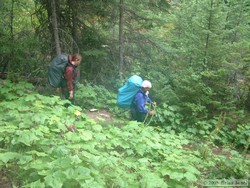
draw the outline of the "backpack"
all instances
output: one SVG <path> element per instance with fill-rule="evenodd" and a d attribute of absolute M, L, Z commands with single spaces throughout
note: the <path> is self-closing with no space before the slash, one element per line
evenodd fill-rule
<path fill-rule="evenodd" d="M 141 87 L 143 80 L 140 76 L 136 75 L 132 75 L 134 76 L 131 76 L 125 84 L 125 85 L 121 87 L 118 89 L 118 93 L 117 102 L 119 107 L 123 108 L 127 108 L 127 109 L 131 107 L 132 102 L 134 98 L 134 97 Z"/>
<path fill-rule="evenodd" d="M 60 87 L 60 85 L 63 79 L 64 79 L 64 75 L 65 69 L 69 62 L 69 56 L 64 54 L 62 54 L 57 56 L 50 62 L 48 69 L 48 80 L 50 85 L 55 88 Z"/>

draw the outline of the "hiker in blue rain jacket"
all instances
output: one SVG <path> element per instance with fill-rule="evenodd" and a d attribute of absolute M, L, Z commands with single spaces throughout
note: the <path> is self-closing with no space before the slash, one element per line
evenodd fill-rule
<path fill-rule="evenodd" d="M 145 103 L 150 103 L 154 105 L 156 104 L 148 97 L 149 90 L 151 89 L 152 85 L 150 81 L 146 80 L 145 79 L 142 83 L 141 88 L 137 93 L 134 98 L 131 107 L 131 113 L 133 120 L 135 120 L 139 122 L 143 122 L 144 121 L 147 114 L 153 116 L 155 112 L 152 110 L 148 110 L 145 105 L 147 104 Z"/>

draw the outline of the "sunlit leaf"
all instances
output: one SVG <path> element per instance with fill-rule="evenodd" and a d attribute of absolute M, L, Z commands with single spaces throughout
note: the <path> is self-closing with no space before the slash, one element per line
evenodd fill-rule
<path fill-rule="evenodd" d="M 29 146 L 35 141 L 40 140 L 33 132 L 29 131 L 25 130 L 27 131 L 23 131 L 20 133 L 18 138 L 17 141 L 18 142 L 22 143 L 28 146 Z"/>
<path fill-rule="evenodd" d="M 92 140 L 93 136 L 92 132 L 87 130 L 81 133 L 81 138 L 85 141 L 87 141 Z"/>
<path fill-rule="evenodd" d="M 44 178 L 45 180 L 46 185 L 52 187 L 57 188 L 61 188 L 63 184 L 63 182 L 59 177 L 58 179 L 57 174 L 52 174 L 50 175 L 49 175 Z"/>

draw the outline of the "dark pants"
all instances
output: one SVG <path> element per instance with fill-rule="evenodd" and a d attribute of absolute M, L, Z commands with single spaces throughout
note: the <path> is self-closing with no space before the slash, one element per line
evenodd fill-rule
<path fill-rule="evenodd" d="M 131 113 L 132 119 L 137 121 L 140 122 L 144 122 L 146 115 L 145 113 L 138 112 L 136 108 L 134 107 L 131 108 Z"/>
<path fill-rule="evenodd" d="M 73 90 L 73 98 L 71 99 L 69 99 L 69 92 L 67 88 L 67 85 L 65 80 L 63 80 L 61 84 L 62 93 L 63 97 L 71 102 L 71 104 L 74 104 L 75 100 L 75 90 Z"/>

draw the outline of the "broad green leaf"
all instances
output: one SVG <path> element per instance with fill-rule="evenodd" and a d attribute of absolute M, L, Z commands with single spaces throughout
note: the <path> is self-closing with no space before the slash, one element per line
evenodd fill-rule
<path fill-rule="evenodd" d="M 10 134 L 11 135 L 15 133 L 17 131 L 18 127 L 17 126 L 10 123 L 7 123 L 6 126 L 0 128 L 0 133 L 3 133 L 5 136 L 8 135 Z M 4 137 L 4 136 L 2 137 L 3 139 Z"/>
<path fill-rule="evenodd" d="M 28 95 L 23 99 L 27 102 L 31 101 L 32 102 L 36 100 L 36 97 L 33 95 Z"/>
<path fill-rule="evenodd" d="M 42 180 L 38 180 L 36 181 L 31 183 L 27 185 L 27 187 L 34 188 L 45 188 L 45 184 L 42 182 L 40 181 Z"/>
<path fill-rule="evenodd" d="M 144 187 L 150 188 L 161 187 L 167 187 L 167 185 L 163 180 L 157 173 L 145 172 L 142 171 L 141 176 L 142 176 L 142 180 L 141 178 L 140 182 L 143 188 Z"/>
<path fill-rule="evenodd" d="M 125 141 L 126 142 L 122 142 L 122 144 L 120 145 L 123 149 L 127 149 L 130 148 L 130 147 L 129 143 Z"/>
<path fill-rule="evenodd" d="M 71 141 L 76 142 L 81 141 L 81 136 L 80 138 L 79 134 L 72 132 L 67 132 L 64 136 L 66 139 Z"/>
<path fill-rule="evenodd" d="M 24 144 L 28 146 L 32 146 L 30 145 L 35 141 L 39 140 L 39 139 L 34 133 L 27 130 L 23 131 L 19 134 L 18 140 L 17 138 L 17 143 L 19 142 Z"/>
<path fill-rule="evenodd" d="M 184 178 L 184 174 L 180 172 L 172 172 L 170 175 L 171 180 L 172 179 L 176 179 L 174 180 L 180 181 Z"/>
<path fill-rule="evenodd" d="M 78 180 L 84 180 L 89 179 L 91 178 L 90 173 L 91 172 L 90 169 L 87 168 L 82 166 L 77 167 L 74 171 L 75 171 L 75 179 Z"/>
<path fill-rule="evenodd" d="M 30 151 L 26 152 L 27 154 L 31 154 L 39 157 L 44 157 L 48 156 L 48 154 L 44 152 L 40 152 L 35 150 Z"/>
<path fill-rule="evenodd" d="M 50 164 L 48 164 L 48 160 L 42 159 L 44 160 L 40 159 L 36 159 L 36 160 L 31 161 L 30 166 L 31 169 L 34 169 L 38 172 L 40 172 L 44 170 L 45 169 L 47 169 Z M 46 164 L 48 165 L 43 165 Z"/>
<path fill-rule="evenodd" d="M 199 133 L 203 135 L 205 134 L 205 131 L 204 130 L 200 130 Z"/>
<path fill-rule="evenodd" d="M 33 157 L 29 155 L 23 155 L 25 156 L 21 156 L 18 162 L 18 164 L 24 165 L 28 163 L 33 160 Z"/>
<path fill-rule="evenodd" d="M 163 113 L 166 117 L 167 116 L 171 115 L 172 112 L 168 111 L 169 110 L 164 110 Z"/>
<path fill-rule="evenodd" d="M 3 153 L 0 153 L 0 161 L 3 161 L 1 162 L 6 163 L 10 161 L 11 160 L 19 158 L 20 154 L 19 154 L 15 152 L 7 152 Z"/>
<path fill-rule="evenodd" d="M 49 175 L 44 178 L 45 182 L 46 185 L 54 188 L 60 188 L 64 185 L 63 184 L 62 180 L 58 177 L 57 176 L 56 174 L 51 174 Z"/>
<path fill-rule="evenodd" d="M 132 149 L 127 149 L 129 150 L 126 150 L 127 155 L 129 155 L 129 156 L 135 153 L 134 152 Z"/>
<path fill-rule="evenodd" d="M 187 171 L 184 175 L 185 178 L 187 178 L 187 180 L 193 182 L 197 181 L 197 177 L 192 173 L 188 172 Z"/>
<path fill-rule="evenodd" d="M 62 169 L 66 169 L 72 166 L 73 162 L 70 156 L 64 156 L 59 158 L 58 158 L 52 161 L 51 160 L 50 166 L 51 164 L 52 168 L 54 167 L 58 168 L 59 167 Z"/>
<path fill-rule="evenodd" d="M 75 123 L 75 126 L 78 128 L 82 128 L 86 127 L 86 123 L 83 121 L 79 121 Z"/>
<path fill-rule="evenodd" d="M 71 163 L 72 165 L 76 165 L 82 163 L 82 160 L 77 156 L 79 155 L 73 155 L 75 156 L 70 156 L 70 158 L 72 162 Z"/>
<path fill-rule="evenodd" d="M 147 151 L 147 147 L 144 145 L 139 145 L 136 147 L 136 151 L 140 156 L 144 156 L 144 153 L 148 152 Z"/>
<path fill-rule="evenodd" d="M 150 164 L 150 160 L 147 158 L 141 158 L 137 161 L 141 163 L 141 165 L 149 165 Z"/>
<path fill-rule="evenodd" d="M 43 113 L 38 113 L 40 114 L 37 113 L 35 114 L 31 117 L 31 120 L 37 124 L 42 125 L 44 125 L 46 120 L 49 120 L 49 118 L 47 114 Z"/>
<path fill-rule="evenodd" d="M 87 141 L 92 140 L 93 136 L 93 135 L 92 131 L 85 130 L 87 131 L 84 131 L 80 133 L 80 137 L 85 141 Z"/>
<path fill-rule="evenodd" d="M 95 125 L 93 125 L 92 128 L 95 132 L 101 132 L 102 130 L 102 126 L 97 124 Z"/>
<path fill-rule="evenodd" d="M 76 168 L 71 168 L 67 169 L 64 173 L 68 179 L 81 180 L 85 179 L 89 179 L 91 177 L 90 174 L 90 169 L 81 166 Z"/>
<path fill-rule="evenodd" d="M 43 109 L 45 106 L 42 101 L 37 100 L 32 104 L 35 104 L 33 105 L 39 109 Z"/>
<path fill-rule="evenodd" d="M 122 156 L 116 151 L 111 151 L 110 154 L 111 155 L 118 157 Z"/>
<path fill-rule="evenodd" d="M 189 165 L 185 165 L 185 168 L 187 171 L 188 172 L 199 175 L 200 173 L 200 171 L 196 168 L 193 166 Z"/>
<path fill-rule="evenodd" d="M 67 179 L 74 179 L 75 178 L 77 173 L 76 173 L 75 169 L 71 168 L 68 168 L 68 169 L 64 171 L 65 176 L 66 174 Z"/>
<path fill-rule="evenodd" d="M 105 141 L 107 139 L 105 134 L 103 133 L 95 133 L 94 137 L 96 137 L 94 138 L 100 141 Z"/>
<path fill-rule="evenodd" d="M 161 172 L 162 176 L 169 175 L 172 173 L 172 170 L 164 166 L 160 169 L 160 174 Z"/>
<path fill-rule="evenodd" d="M 50 118 L 49 123 L 50 125 L 54 125 L 55 123 L 55 125 L 61 123 L 62 120 L 61 120 L 60 116 L 52 115 Z"/>

